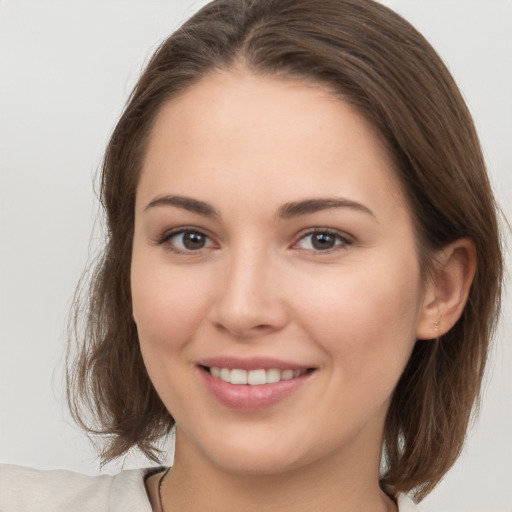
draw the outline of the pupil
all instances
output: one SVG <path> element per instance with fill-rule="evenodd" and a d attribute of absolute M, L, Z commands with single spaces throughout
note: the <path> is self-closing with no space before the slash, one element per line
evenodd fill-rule
<path fill-rule="evenodd" d="M 186 232 L 183 239 L 184 246 L 188 249 L 199 249 L 203 247 L 205 243 L 205 238 L 202 234 L 194 232 Z"/>
<path fill-rule="evenodd" d="M 313 235 L 312 244 L 315 249 L 325 250 L 333 247 L 335 242 L 335 237 L 332 235 L 324 233 L 320 233 Z"/>

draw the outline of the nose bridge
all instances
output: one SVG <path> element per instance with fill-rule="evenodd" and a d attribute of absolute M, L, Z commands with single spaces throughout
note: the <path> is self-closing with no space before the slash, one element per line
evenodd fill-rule
<path fill-rule="evenodd" d="M 281 328 L 286 321 L 286 310 L 280 291 L 276 259 L 268 248 L 249 241 L 234 248 L 226 258 L 223 276 L 214 310 L 214 319 L 217 324 L 239 337 L 250 336 L 263 331 L 271 331 Z"/>

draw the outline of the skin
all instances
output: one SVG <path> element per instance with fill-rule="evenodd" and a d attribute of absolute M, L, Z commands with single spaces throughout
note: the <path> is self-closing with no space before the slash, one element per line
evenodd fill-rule
<path fill-rule="evenodd" d="M 401 186 L 379 135 L 361 115 L 317 84 L 258 77 L 245 70 L 213 73 L 162 107 L 153 128 L 137 191 L 131 276 L 134 318 L 137 325 L 143 357 L 154 386 L 177 423 L 175 463 L 162 488 L 165 510 L 374 511 L 396 510 L 396 504 L 379 489 L 378 478 L 384 422 L 394 388 L 418 338 L 432 338 L 449 329 L 460 315 L 474 270 L 471 243 L 462 240 L 439 255 L 436 285 L 423 280 L 418 261 L 414 226 Z M 238 357 L 268 356 L 316 368 L 303 386 L 279 404 L 253 412 L 230 409 L 215 400 L 205 386 L 196 363 L 202 359 L 226 354 Z M 346 204 L 289 216 L 280 215 L 284 205 L 305 200 L 342 198 Z M 211 217 L 162 200 L 169 194 L 205 202 L 218 214 Z M 168 234 L 184 226 L 204 235 L 202 248 L 186 249 L 182 234 Z M 312 245 L 311 228 L 329 232 L 333 246 L 326 251 Z M 147 481 L 148 494 L 157 511 L 156 476 Z M 441 333 L 434 332 L 434 321 L 441 321 Z"/>

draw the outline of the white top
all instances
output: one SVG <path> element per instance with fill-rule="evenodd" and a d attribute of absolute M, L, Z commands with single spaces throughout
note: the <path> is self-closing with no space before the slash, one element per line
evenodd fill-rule
<path fill-rule="evenodd" d="M 88 476 L 63 470 L 42 471 L 19 466 L 3 464 L 0 467 L 0 512 L 153 512 L 146 491 L 144 480 L 147 475 L 156 469 L 124 470 L 115 475 Z M 420 510 L 408 496 L 401 494 L 398 498 L 399 512 L 420 512 Z"/>

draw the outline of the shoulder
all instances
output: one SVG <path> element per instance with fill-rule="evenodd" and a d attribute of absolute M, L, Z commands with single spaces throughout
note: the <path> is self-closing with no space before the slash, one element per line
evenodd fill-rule
<path fill-rule="evenodd" d="M 43 471 L 14 465 L 0 464 L 0 511 L 5 512 L 38 512 L 43 510 L 50 512 L 61 512 L 72 510 L 76 512 L 126 512 L 130 511 L 151 512 L 151 507 L 146 492 L 144 481 L 146 476 L 151 473 L 152 469 L 125 470 L 115 475 L 88 476 L 64 470 Z"/>
<path fill-rule="evenodd" d="M 89 476 L 65 470 L 50 470 L 45 471 L 14 465 L 0 464 L 0 511 L 5 512 L 66 512 L 70 511 L 79 512 L 151 512 L 151 507 L 146 493 L 145 478 L 161 468 L 126 470 L 114 475 Z M 415 504 L 413 500 L 403 493 L 397 497 L 399 512 L 426 512 Z"/>
<path fill-rule="evenodd" d="M 408 495 L 404 494 L 399 494 L 397 498 L 398 512 L 429 512 L 422 508 L 416 504 Z"/>

